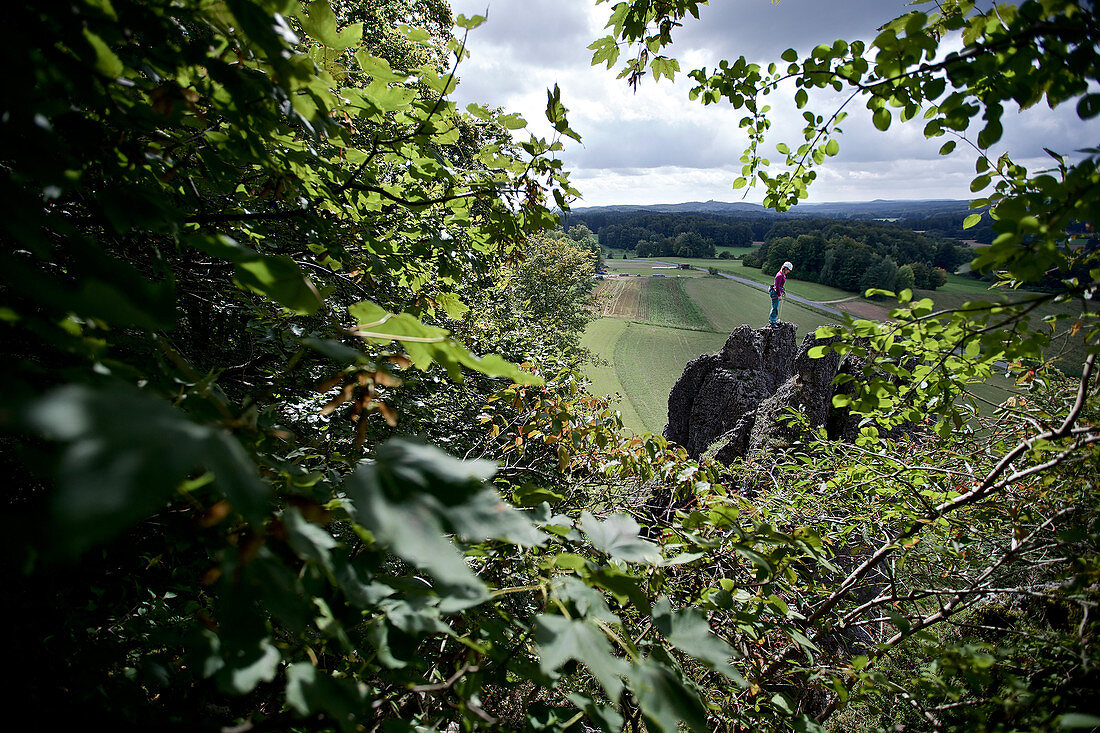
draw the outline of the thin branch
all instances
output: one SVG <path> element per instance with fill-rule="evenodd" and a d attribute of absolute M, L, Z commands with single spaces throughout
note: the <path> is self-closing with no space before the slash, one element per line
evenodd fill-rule
<path fill-rule="evenodd" d="M 463 677 L 469 673 L 476 673 L 480 668 L 476 665 L 465 665 L 454 673 L 450 678 L 443 682 L 435 684 L 418 685 L 410 688 L 410 691 L 419 693 L 428 692 L 435 692 L 447 690 L 451 688 Z"/>
<path fill-rule="evenodd" d="M 939 505 L 922 520 L 916 521 L 882 545 L 846 578 L 834 592 L 806 619 L 805 626 L 812 627 L 841 602 L 856 585 L 881 562 L 896 551 L 899 544 L 917 534 L 928 524 L 936 519 L 977 501 L 1005 486 L 1058 465 L 1083 446 L 1100 443 L 1100 433 L 1074 431 L 1074 425 L 1084 405 L 1095 362 L 1095 355 L 1090 353 L 1085 363 L 1075 402 L 1060 427 L 1021 441 L 1016 447 L 1009 451 L 974 489 Z M 1013 461 L 1033 449 L 1037 442 L 1058 440 L 1077 435 L 1077 439 L 1067 448 L 1048 461 L 1015 472 L 1004 478 L 1000 478 L 1010 467 Z M 774 656 L 762 676 L 767 678 L 777 673 L 781 664 L 801 648 L 793 643 Z M 826 631 L 821 630 L 813 638 L 821 638 Z"/>
<path fill-rule="evenodd" d="M 416 200 L 406 199 L 391 193 L 383 188 L 365 184 L 350 184 L 345 184 L 346 188 L 377 193 L 390 200 L 410 208 L 429 206 L 482 195 L 483 191 L 473 190 L 461 194 L 445 195 L 431 199 Z"/>

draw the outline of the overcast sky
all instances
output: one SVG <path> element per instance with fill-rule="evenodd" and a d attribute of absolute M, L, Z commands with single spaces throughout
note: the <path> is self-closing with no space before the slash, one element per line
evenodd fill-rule
<path fill-rule="evenodd" d="M 488 15 L 488 22 L 470 33 L 467 46 L 473 55 L 459 67 L 460 84 L 454 98 L 462 108 L 472 101 L 521 113 L 540 137 L 552 134 L 544 116 L 547 88 L 559 84 L 572 127 L 583 137 L 583 145 L 566 138 L 562 156 L 584 198 L 577 206 L 741 200 L 744 190 L 734 191 L 731 184 L 740 173 L 739 157 L 747 141 L 737 123 L 745 113 L 724 104 L 704 106 L 687 98 L 693 81 L 678 74 L 676 83 L 644 81 L 635 94 L 613 71 L 589 65 L 592 53 L 586 47 L 602 35 L 612 3 L 596 6 L 592 0 L 450 0 L 455 14 Z M 789 46 L 803 53 L 822 42 L 873 38 L 879 25 L 907 11 L 905 0 L 780 0 L 716 0 L 701 9 L 701 19 L 679 29 L 671 52 L 685 71 L 744 55 L 753 61 L 776 61 Z M 945 138 L 925 140 L 922 123 L 895 124 L 884 134 L 874 129 L 864 107 L 853 102 L 841 141 L 841 154 L 820 167 L 808 201 L 819 202 L 887 199 L 968 198 L 974 158 L 961 149 L 947 158 L 936 155 Z M 1100 125 L 1078 121 L 1071 104 L 1052 111 L 1040 105 L 1021 114 L 1010 108 L 1005 113 L 1005 134 L 996 152 L 1006 150 L 1031 170 L 1047 167 L 1043 146 L 1066 153 L 1100 143 Z M 775 162 L 782 158 L 773 147 L 780 142 L 801 144 L 803 120 L 788 96 L 768 97 L 776 113 L 765 153 Z M 816 112 L 829 114 L 833 108 L 822 99 L 816 103 Z M 754 188 L 744 200 L 758 202 L 762 195 Z"/>

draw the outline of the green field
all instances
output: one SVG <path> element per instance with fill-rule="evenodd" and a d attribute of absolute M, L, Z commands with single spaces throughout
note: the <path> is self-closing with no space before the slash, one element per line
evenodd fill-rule
<path fill-rule="evenodd" d="M 740 261 L 728 260 L 715 260 L 692 258 L 668 258 L 669 262 L 684 262 L 696 267 L 712 267 L 721 272 L 741 277 L 770 287 L 776 273 L 767 273 L 757 268 L 745 267 Z M 851 298 L 857 294 L 820 284 L 789 278 L 787 282 L 787 290 L 791 293 L 807 299 L 821 302 Z"/>
<path fill-rule="evenodd" d="M 989 283 L 968 277 L 952 274 L 948 274 L 946 283 L 934 292 L 939 294 L 948 293 L 971 294 L 979 295 L 984 293 L 1005 292 L 1003 291 L 989 291 Z"/>
<path fill-rule="evenodd" d="M 716 277 L 666 278 L 630 278 L 641 290 L 646 322 L 624 317 L 601 318 L 589 324 L 581 343 L 599 359 L 585 366 L 587 374 L 593 381 L 593 391 L 617 398 L 613 406 L 620 411 L 626 427 L 635 432 L 661 433 L 667 420 L 667 402 L 670 391 L 688 362 L 702 354 L 719 351 L 731 331 L 744 323 L 758 329 L 766 324 L 771 301 L 766 294 L 748 285 Z M 820 326 L 835 323 L 837 319 L 787 301 L 783 306 L 782 319 L 797 324 L 799 341 Z M 982 297 L 982 290 L 965 281 L 934 292 L 920 291 L 937 299 L 937 305 L 953 305 Z M 972 391 L 990 402 L 999 403 L 1010 395 L 1011 383 L 997 377 L 986 384 L 971 386 Z"/>
<path fill-rule="evenodd" d="M 644 291 L 649 323 L 699 330 L 712 331 L 716 330 L 692 297 L 685 292 L 685 286 L 690 283 L 694 284 L 702 279 L 686 279 L 659 278 L 650 282 Z"/>
<path fill-rule="evenodd" d="M 637 432 L 661 433 L 667 421 L 668 398 L 672 388 L 688 362 L 702 354 L 719 351 L 729 333 L 695 331 L 628 322 L 627 326 L 613 346 L 612 362 L 622 385 L 622 390 L 631 404 L 639 422 L 635 425 L 626 424 Z"/>
<path fill-rule="evenodd" d="M 609 272 L 632 275 L 649 276 L 660 274 L 667 278 L 704 277 L 708 274 L 697 270 L 691 270 L 665 269 L 669 266 L 646 260 L 609 260 L 604 263 Z"/>
<path fill-rule="evenodd" d="M 589 324 L 581 343 L 605 363 L 590 364 L 585 368 L 596 393 L 621 396 L 614 406 L 620 410 L 625 426 L 637 433 L 646 432 L 661 433 L 667 420 L 667 400 L 672 387 L 689 361 L 702 354 L 718 352 L 734 328 L 746 323 L 754 327 L 766 325 L 770 302 L 767 294 L 749 286 L 721 278 L 707 277 L 677 279 L 666 277 L 640 280 L 646 305 L 647 322 L 617 318 L 601 318 Z M 834 321 L 819 313 L 789 302 L 783 305 L 782 319 L 797 324 L 800 337 L 818 327 Z"/>
<path fill-rule="evenodd" d="M 728 334 L 739 325 L 748 324 L 757 329 L 767 324 L 771 306 L 771 300 L 767 293 L 743 284 L 720 278 L 711 277 L 683 282 L 685 291 L 698 306 L 715 330 Z M 797 324 L 801 336 L 823 325 L 837 323 L 841 319 L 822 314 L 791 301 L 783 301 L 781 305 L 781 320 Z"/>
<path fill-rule="evenodd" d="M 614 345 L 629 325 L 629 321 L 616 318 L 601 318 L 589 324 L 582 337 L 582 346 L 600 357 L 600 362 L 586 362 L 585 372 L 592 381 L 591 389 L 594 393 L 608 396 L 613 399 L 613 407 L 619 410 L 625 425 L 637 434 L 648 430 L 631 401 L 624 395 L 624 389 L 611 360 L 614 358 Z"/>

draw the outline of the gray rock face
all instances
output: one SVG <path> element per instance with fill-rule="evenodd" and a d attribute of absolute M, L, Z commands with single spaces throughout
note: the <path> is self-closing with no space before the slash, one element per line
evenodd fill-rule
<path fill-rule="evenodd" d="M 751 413 L 785 381 L 791 376 L 795 354 L 794 343 L 796 327 L 792 324 L 783 323 L 779 327 L 754 330 L 745 324 L 731 334 L 720 353 L 702 356 L 690 362 L 669 395 L 669 419 L 663 435 L 685 446 L 691 456 L 699 456 L 717 437 L 738 428 L 737 437 L 747 438 L 746 414 Z"/>
<path fill-rule="evenodd" d="M 726 463 L 738 457 L 753 454 L 773 441 L 788 442 L 797 438 L 803 428 L 789 425 L 784 418 L 791 408 L 803 414 L 808 426 L 838 430 L 838 436 L 854 431 L 850 419 L 832 407 L 833 380 L 843 367 L 840 355 L 831 353 L 815 360 L 808 355 L 812 347 L 831 343 L 837 339 L 815 339 L 812 334 L 806 336 L 796 351 L 796 326 L 782 322 L 776 327 L 755 330 L 745 324 L 733 332 L 719 353 L 701 356 L 689 363 L 670 395 L 665 437 L 683 445 L 694 458 L 704 454 Z"/>

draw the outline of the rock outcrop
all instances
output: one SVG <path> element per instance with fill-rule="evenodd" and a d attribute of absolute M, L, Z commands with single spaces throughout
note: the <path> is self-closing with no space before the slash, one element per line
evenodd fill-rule
<path fill-rule="evenodd" d="M 734 330 L 719 353 L 701 356 L 690 362 L 670 393 L 665 437 L 683 445 L 694 458 L 706 453 L 723 462 L 755 453 L 772 442 L 792 442 L 802 430 L 783 419 L 791 407 L 804 415 L 810 427 L 824 426 L 832 438 L 853 438 L 857 430 L 856 423 L 847 413 L 832 406 L 833 380 L 841 370 L 861 375 L 863 366 L 841 360 L 840 354 L 830 352 L 821 358 L 809 358 L 811 347 L 830 343 L 837 339 L 817 339 L 810 333 L 796 350 L 796 326 L 787 322 L 777 326 L 754 330 L 746 324 Z"/>

